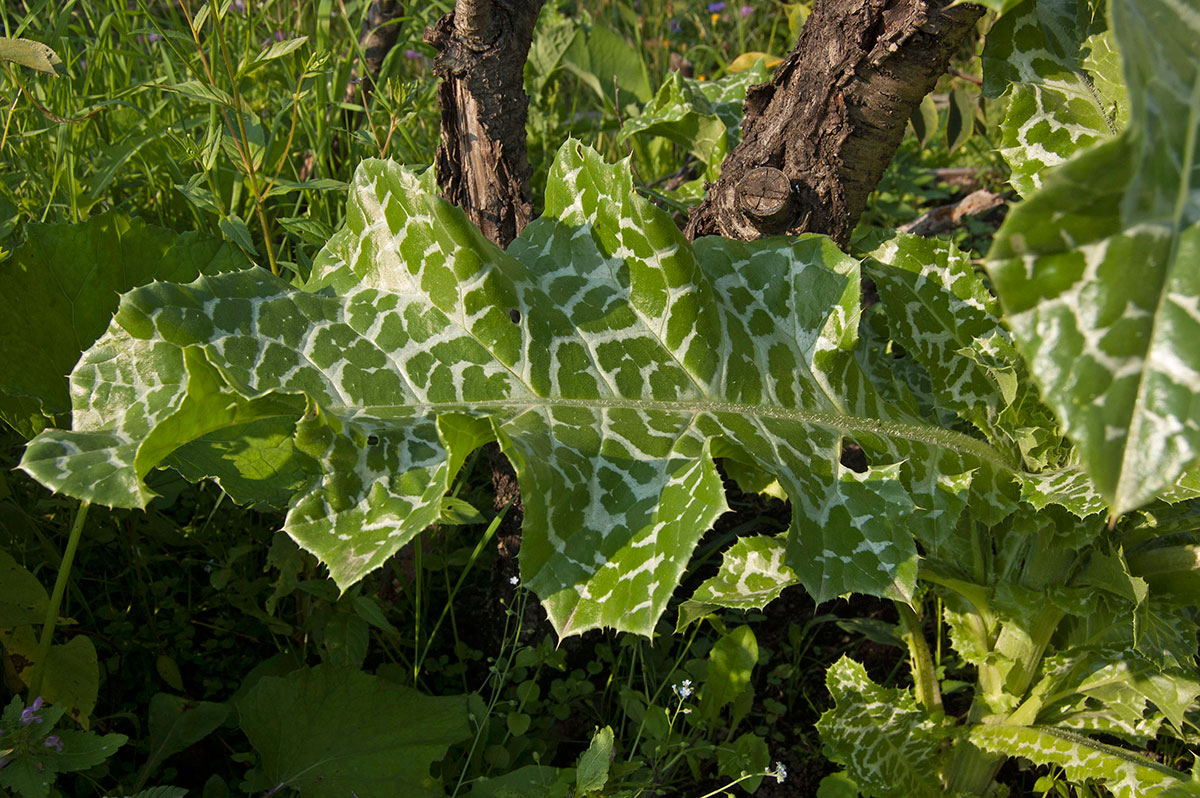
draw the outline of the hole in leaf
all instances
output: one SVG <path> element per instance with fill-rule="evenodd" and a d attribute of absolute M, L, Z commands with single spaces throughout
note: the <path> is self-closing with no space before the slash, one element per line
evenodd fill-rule
<path fill-rule="evenodd" d="M 520 311 L 514 308 L 508 311 L 509 317 L 513 324 L 515 325 L 520 323 L 522 317 Z"/>
<path fill-rule="evenodd" d="M 379 444 L 379 437 L 375 435 L 369 435 L 367 438 L 367 444 L 370 446 L 374 446 Z"/>
<path fill-rule="evenodd" d="M 863 473 L 868 470 L 869 464 L 866 455 L 860 445 L 853 441 L 848 439 L 844 439 L 841 450 L 840 461 L 842 465 L 858 473 Z"/>

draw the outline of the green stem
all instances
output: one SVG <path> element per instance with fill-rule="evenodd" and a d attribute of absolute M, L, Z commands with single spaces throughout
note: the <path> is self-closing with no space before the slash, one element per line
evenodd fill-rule
<path fill-rule="evenodd" d="M 34 697 L 40 695 L 51 644 L 63 597 L 65 593 L 73 561 L 79 542 L 90 504 L 83 500 L 79 505 L 56 578 L 51 598 L 47 608 L 42 634 L 38 647 L 32 675 L 29 683 L 30 695 Z"/>
<path fill-rule="evenodd" d="M 912 608 L 904 602 L 894 601 L 904 630 L 903 638 L 909 650 L 912 675 L 917 699 L 924 708 L 931 711 L 941 711 L 943 705 L 933 660 L 920 621 Z"/>

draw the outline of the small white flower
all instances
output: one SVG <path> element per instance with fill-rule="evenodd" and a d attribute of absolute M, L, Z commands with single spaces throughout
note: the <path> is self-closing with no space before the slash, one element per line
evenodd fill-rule
<path fill-rule="evenodd" d="M 776 761 L 774 770 L 772 774 L 778 783 L 782 783 L 787 777 L 787 772 L 786 768 L 782 762 Z"/>
<path fill-rule="evenodd" d="M 514 575 L 509 580 L 510 584 L 514 586 L 518 585 L 520 581 L 518 576 Z"/>
<path fill-rule="evenodd" d="M 672 689 L 680 699 L 685 699 L 692 695 L 692 681 L 689 679 L 684 679 L 680 684 L 673 685 Z"/>

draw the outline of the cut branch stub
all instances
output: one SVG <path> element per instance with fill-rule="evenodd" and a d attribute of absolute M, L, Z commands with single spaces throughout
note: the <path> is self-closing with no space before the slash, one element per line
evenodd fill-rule
<path fill-rule="evenodd" d="M 785 230 L 793 219 L 796 207 L 795 198 L 789 178 L 780 170 L 773 167 L 757 167 L 745 173 L 737 186 L 737 196 L 738 206 L 749 221 L 763 233 L 767 234 Z"/>
<path fill-rule="evenodd" d="M 952 5 L 950 0 L 817 0 L 792 52 L 778 65 L 771 83 L 752 87 L 747 95 L 741 142 L 724 161 L 721 178 L 709 188 L 706 198 L 691 214 L 687 230 L 690 238 L 714 234 L 747 241 L 769 233 L 823 232 L 845 247 L 866 203 L 902 138 L 909 117 L 946 69 L 950 58 L 984 11 L 979 5 Z M 790 187 L 795 207 L 781 227 L 764 229 L 756 215 L 745 212 L 743 180 L 768 163 L 795 179 Z"/>

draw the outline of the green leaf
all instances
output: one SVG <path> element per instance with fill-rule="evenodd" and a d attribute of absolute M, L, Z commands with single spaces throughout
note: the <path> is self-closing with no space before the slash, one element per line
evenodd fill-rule
<path fill-rule="evenodd" d="M 62 706 L 41 706 L 39 699 L 30 705 L 38 722 L 24 723 L 21 718 L 25 705 L 21 697 L 15 695 L 0 717 L 0 727 L 5 731 L 3 739 L 5 765 L 0 768 L 0 787 L 14 790 L 24 798 L 46 798 L 58 774 L 89 769 L 102 763 L 129 739 L 122 734 L 109 734 L 101 737 L 97 734 L 70 729 L 60 730 L 55 728 L 64 713 Z"/>
<path fill-rule="evenodd" d="M 89 637 L 79 635 L 62 644 L 55 644 L 50 647 L 44 669 L 41 695 L 49 702 L 61 709 L 85 729 L 89 726 L 90 716 L 96 705 L 99 689 L 99 668 L 96 650 Z M 24 626 L 11 630 L 6 636 L 0 638 L 0 642 L 13 659 L 15 675 L 27 684 L 33 669 L 39 661 L 38 638 L 32 627 Z"/>
<path fill-rule="evenodd" d="M 1200 413 L 1200 275 L 1200 204 L 1194 199 L 1200 182 L 1197 131 L 1200 127 L 1200 73 L 1194 51 L 1200 20 L 1161 0 L 1112 2 L 1113 22 L 1125 53 L 1131 104 L 1130 130 L 1057 168 L 1040 191 L 1010 213 L 991 248 L 988 267 L 1018 344 L 1050 405 L 1079 450 L 1080 460 L 1112 511 L 1118 514 L 1139 507 L 1176 481 L 1200 454 L 1200 429 L 1193 421 Z"/>
<path fill-rule="evenodd" d="M 816 798 L 859 798 L 860 792 L 856 783 L 842 770 L 823 777 L 818 787 Z"/>
<path fill-rule="evenodd" d="M 164 693 L 156 693 L 150 700 L 149 719 L 150 753 L 139 777 L 142 783 L 168 758 L 189 748 L 212 733 L 226 720 L 230 713 L 230 705 L 223 703 L 194 701 Z"/>
<path fill-rule="evenodd" d="M 771 766 L 770 752 L 764 739 L 753 732 L 747 732 L 740 735 L 730 743 L 719 746 L 717 750 L 717 765 L 719 775 L 731 781 L 736 780 L 747 774 L 760 774 L 740 782 L 738 786 L 745 792 L 751 794 L 755 793 L 762 782 L 763 775 Z"/>
<path fill-rule="evenodd" d="M 785 564 L 787 542 L 783 536 L 742 537 L 725 553 L 718 573 L 700 585 L 690 599 L 680 604 L 677 631 L 681 630 L 698 618 L 719 607 L 739 609 L 754 609 L 763 607 L 779 596 L 786 587 L 801 584 L 795 572 Z"/>
<path fill-rule="evenodd" d="M 607 782 L 613 753 L 614 734 L 611 727 L 606 726 L 597 730 L 594 734 L 588 748 L 580 757 L 576 771 L 576 787 L 579 794 L 583 795 L 589 792 L 601 790 Z"/>
<path fill-rule="evenodd" d="M 0 351 L 0 415 L 30 437 L 47 424 L 13 423 L 14 402 L 26 398 L 36 402 L 48 420 L 64 415 L 72 409 L 66 376 L 79 358 L 104 332 L 118 306 L 119 294 L 154 280 L 187 282 L 202 274 L 214 274 L 246 267 L 247 262 L 235 249 L 209 237 L 194 233 L 180 234 L 114 213 L 104 214 L 77 225 L 27 225 L 27 241 L 15 250 L 12 257 L 0 264 L 0 337 L 6 344 Z"/>
<path fill-rule="evenodd" d="M 239 79 L 248 75 L 273 60 L 281 58 L 293 52 L 308 42 L 308 36 L 301 36 L 282 41 L 272 42 L 251 60 L 239 69 L 237 75 Z"/>
<path fill-rule="evenodd" d="M 1001 153 L 1012 167 L 1011 184 L 1025 197 L 1041 186 L 1046 168 L 1061 164 L 1086 147 L 1117 134 L 1125 115 L 1125 99 L 1119 80 L 1112 80 L 1114 62 L 1119 72 L 1119 60 L 1105 27 L 1103 13 L 1092 14 L 1088 4 L 1070 0 L 1028 0 L 998 21 L 988 33 L 983 55 L 985 93 L 994 97 L 1007 89 L 1007 109 L 1001 127 Z"/>
<path fill-rule="evenodd" d="M 826 756 L 846 768 L 846 773 L 865 795 L 881 798 L 935 798 L 944 794 L 938 781 L 940 741 L 946 733 L 930 714 L 919 707 L 910 691 L 882 687 L 872 682 L 861 665 L 844 656 L 827 671 L 826 682 L 835 703 L 834 708 L 825 712 L 817 724 Z"/>
<path fill-rule="evenodd" d="M 39 624 L 44 621 L 49 597 L 45 589 L 36 577 L 13 559 L 7 552 L 0 550 L 0 629 L 7 629 L 19 626 Z"/>
<path fill-rule="evenodd" d="M 1031 727 L 979 725 L 971 728 L 968 738 L 972 744 L 992 753 L 1024 757 L 1039 765 L 1053 764 L 1062 767 L 1070 780 L 1080 783 L 1091 780 L 1098 781 L 1117 798 L 1151 798 L 1164 788 L 1180 781 L 1184 775 L 1144 757 L 1119 748 L 1101 743 L 1073 732 L 1052 727 Z"/>
<path fill-rule="evenodd" d="M 705 680 L 701 688 L 699 713 L 702 717 L 715 721 L 722 708 L 733 703 L 747 691 L 752 692 L 751 678 L 759 657 L 758 644 L 752 628 L 746 624 L 734 628 L 720 638 L 713 646 L 709 653 Z M 729 728 L 735 728 L 737 724 L 733 722 Z"/>
<path fill-rule="evenodd" d="M 469 737 L 465 697 L 425 697 L 416 691 L 355 670 L 323 665 L 301 669 L 286 677 L 263 677 L 236 703 L 241 726 L 260 757 L 260 765 L 251 778 L 251 791 L 289 788 L 308 798 L 343 797 L 354 793 L 363 798 L 443 795 L 439 784 L 429 774 L 430 764 L 444 756 L 448 747 Z"/>
<path fill-rule="evenodd" d="M 503 253 L 436 193 L 431 172 L 419 177 L 391 163 L 366 161 L 357 173 L 344 227 L 317 258 L 306 290 L 298 290 L 261 269 L 203 278 L 187 286 L 158 283 L 127 294 L 108 334 L 85 355 L 72 375 L 75 431 L 47 431 L 29 445 L 21 466 L 48 486 L 98 503 L 136 508 L 152 498 L 144 476 L 181 446 L 266 423 L 295 423 L 291 445 L 315 470 L 292 499 L 284 530 L 321 559 L 344 590 L 439 518 L 448 486 L 472 450 L 494 438 L 515 466 L 525 503 L 521 572 L 561 635 L 607 626 L 650 635 L 701 536 L 725 509 L 723 485 L 712 459 L 713 449 L 776 477 L 793 505 L 787 564 L 818 601 L 854 591 L 911 599 L 918 555 L 910 532 L 952 522 L 968 480 L 1008 470 L 1010 459 L 976 438 L 948 431 L 882 399 L 855 357 L 859 299 L 857 264 L 825 238 L 811 236 L 744 243 L 712 237 L 689 244 L 669 216 L 636 195 L 627 163 L 611 167 L 575 141 L 566 144 L 550 172 L 545 214 Z M 871 466 L 861 474 L 839 465 L 841 447 L 850 438 L 861 446 Z M 225 479 L 243 466 L 211 458 L 208 471 Z M 253 454 L 258 444 L 242 438 L 239 451 Z"/>
<path fill-rule="evenodd" d="M 176 84 L 162 87 L 170 91 L 174 91 L 201 102 L 225 107 L 230 110 L 234 110 L 234 102 L 232 97 L 222 89 L 215 85 L 194 80 L 189 80 Z"/>
<path fill-rule="evenodd" d="M 475 781 L 468 798 L 567 798 L 571 791 L 571 783 L 562 778 L 562 770 L 541 765 L 527 765 L 495 778 L 483 778 Z"/>
<path fill-rule="evenodd" d="M 758 60 L 750 69 L 728 75 L 715 81 L 700 81 L 671 71 L 649 105 L 638 115 L 627 120 L 620 131 L 622 139 L 639 134 L 663 137 L 691 152 L 708 168 L 714 180 L 725 155 L 738 143 L 746 90 L 752 85 L 769 81 L 769 74 L 762 61 Z"/>
<path fill-rule="evenodd" d="M 0 37 L 0 61 L 8 61 L 38 71 L 56 76 L 65 74 L 66 70 L 61 60 L 54 50 L 43 43 L 22 38 Z"/>
<path fill-rule="evenodd" d="M 583 35 L 576 36 L 562 57 L 562 63 L 607 104 L 623 107 L 628 104 L 630 94 L 640 103 L 648 102 L 653 94 L 647 69 L 640 52 L 620 35 L 603 26 L 594 25 Z M 626 94 L 620 100 L 614 95 L 618 92 Z"/>

